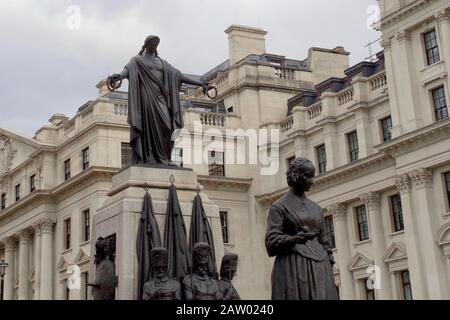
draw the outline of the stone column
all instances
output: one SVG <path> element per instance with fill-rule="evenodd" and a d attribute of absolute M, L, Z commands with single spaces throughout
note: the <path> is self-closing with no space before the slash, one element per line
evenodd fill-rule
<path fill-rule="evenodd" d="M 397 274 L 394 272 L 390 272 L 391 285 L 392 293 L 392 299 L 395 300 L 400 300 L 398 289 L 398 287 Z"/>
<path fill-rule="evenodd" d="M 412 292 L 415 299 L 421 300 L 426 299 L 425 284 L 424 276 L 420 258 L 420 250 L 417 232 L 417 222 L 414 217 L 412 209 L 413 208 L 410 178 L 407 174 L 405 174 L 396 178 L 396 188 L 400 191 L 402 208 L 404 226 L 405 238 L 408 260 L 408 268 L 410 273 Z"/>
<path fill-rule="evenodd" d="M 335 227 L 335 236 L 340 276 L 341 286 L 340 290 L 341 300 L 351 300 L 355 299 L 355 291 L 352 273 L 347 269 L 351 259 L 350 252 L 350 245 L 348 236 L 348 232 L 346 216 L 346 206 L 342 204 L 337 204 L 327 209 L 332 213 Z"/>
<path fill-rule="evenodd" d="M 438 300 L 447 299 L 448 297 L 447 285 L 443 276 L 446 272 L 441 250 L 435 241 L 434 236 L 439 227 L 439 221 L 437 216 L 437 212 L 434 208 L 433 174 L 431 169 L 420 169 L 408 174 L 415 185 L 415 194 L 414 198 L 417 210 L 416 216 L 417 222 L 420 248 L 425 272 L 426 286 L 428 294 L 428 299 Z"/>
<path fill-rule="evenodd" d="M 436 13 L 436 18 L 438 22 L 438 31 L 440 38 L 440 44 L 441 48 L 440 49 L 441 59 L 448 63 L 450 60 L 450 9 L 441 10 Z"/>
<path fill-rule="evenodd" d="M 365 203 L 368 209 L 368 213 L 373 252 L 373 256 L 374 264 L 380 268 L 380 289 L 376 289 L 377 298 L 381 300 L 386 300 L 391 299 L 391 287 L 390 283 L 389 272 L 384 259 L 386 249 L 384 228 L 381 213 L 381 202 L 379 193 L 370 192 L 359 197 Z"/>
<path fill-rule="evenodd" d="M 13 300 L 14 294 L 13 296 L 14 290 L 13 286 L 14 284 L 14 253 L 16 248 L 15 239 L 11 237 L 6 239 L 5 246 L 5 262 L 9 264 L 5 274 L 4 281 L 4 300 Z"/>
<path fill-rule="evenodd" d="M 19 239 L 19 279 L 18 300 L 28 300 L 29 290 L 29 253 L 30 235 L 27 229 L 18 231 L 17 235 Z"/>
<path fill-rule="evenodd" d="M 40 223 L 36 223 L 33 227 L 35 231 L 35 246 L 34 259 L 35 277 L 34 282 L 35 280 L 35 285 L 34 300 L 39 300 L 40 292 L 40 284 L 41 278 L 40 280 L 41 271 L 40 273 L 41 267 L 41 244 L 42 232 L 41 225 Z"/>
<path fill-rule="evenodd" d="M 327 171 L 330 171 L 338 167 L 339 162 L 337 148 L 338 144 L 336 132 L 336 125 L 332 123 L 328 123 L 323 126 L 323 133 L 327 159 Z"/>
<path fill-rule="evenodd" d="M 386 69 L 387 81 L 387 85 L 389 92 L 389 101 L 391 108 L 391 116 L 393 125 L 392 134 L 393 138 L 400 136 L 403 132 L 402 122 L 398 99 L 397 88 L 394 66 L 395 62 L 394 54 L 392 51 L 392 44 L 393 40 L 390 38 L 383 38 L 380 42 L 381 46 L 384 50 Z"/>
<path fill-rule="evenodd" d="M 362 109 L 355 111 L 355 119 L 358 139 L 359 159 L 365 158 L 366 157 L 373 153 L 372 142 L 372 133 L 370 125 L 370 118 L 369 113 L 367 109 Z"/>
<path fill-rule="evenodd" d="M 41 220 L 42 235 L 41 236 L 41 258 L 40 297 L 41 300 L 51 300 L 53 297 L 53 283 L 52 279 L 53 275 L 52 269 L 53 263 L 53 257 L 52 253 L 53 247 L 53 221 L 49 219 Z"/>

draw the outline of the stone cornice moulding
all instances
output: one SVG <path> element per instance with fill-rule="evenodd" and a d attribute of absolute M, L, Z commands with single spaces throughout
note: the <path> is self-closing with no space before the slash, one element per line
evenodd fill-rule
<path fill-rule="evenodd" d="M 0 212 L 0 221 L 18 212 L 24 213 L 28 210 L 36 207 L 42 204 L 50 204 L 54 205 L 56 202 L 64 199 L 80 189 L 97 182 L 110 182 L 112 177 L 120 169 L 101 167 L 95 167 L 93 166 L 58 186 L 50 190 L 38 190 L 7 207 L 6 209 Z"/>
<path fill-rule="evenodd" d="M 198 181 L 202 184 L 205 189 L 220 190 L 236 192 L 244 192 L 248 190 L 252 184 L 253 179 L 240 179 L 236 178 L 218 177 L 214 177 L 203 175 L 198 175 Z"/>
<path fill-rule="evenodd" d="M 310 193 L 314 194 L 314 188 L 332 186 L 351 178 L 356 178 L 360 177 L 364 174 L 367 174 L 367 169 L 376 169 L 385 168 L 394 165 L 394 159 L 383 154 L 376 154 L 333 170 L 316 178 Z M 255 196 L 256 201 L 262 206 L 267 206 L 272 204 L 283 196 L 290 188 L 286 187 L 285 188 L 277 190 L 271 193 Z M 359 199 L 359 194 L 356 194 L 352 199 Z M 351 199 L 345 199 L 347 200 L 341 203 L 345 203 Z M 383 183 L 382 189 L 386 187 Z M 386 183 L 391 184 L 387 180 Z M 393 181 L 391 185 L 394 185 Z"/>
<path fill-rule="evenodd" d="M 398 22 L 410 16 L 416 12 L 421 8 L 430 2 L 432 0 L 416 0 L 407 5 L 402 8 L 400 8 L 395 11 L 390 13 L 381 19 L 380 24 L 380 26 L 381 30 L 392 24 L 396 22 Z"/>
<path fill-rule="evenodd" d="M 381 152 L 394 156 L 394 157 L 430 144 L 450 138 L 450 117 L 449 119 L 434 123 L 430 125 L 411 132 L 409 132 L 391 140 L 390 142 L 375 146 L 373 147 Z"/>

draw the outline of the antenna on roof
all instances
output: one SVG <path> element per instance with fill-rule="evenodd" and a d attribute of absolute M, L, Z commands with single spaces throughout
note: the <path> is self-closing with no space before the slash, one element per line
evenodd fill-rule
<path fill-rule="evenodd" d="M 364 47 L 367 48 L 368 48 L 369 54 L 369 56 L 364 60 L 371 62 L 377 61 L 376 60 L 376 54 L 373 54 L 373 50 L 372 45 L 379 42 L 380 39 L 378 39 L 374 41 L 370 41 L 369 39 L 369 43 Z"/>

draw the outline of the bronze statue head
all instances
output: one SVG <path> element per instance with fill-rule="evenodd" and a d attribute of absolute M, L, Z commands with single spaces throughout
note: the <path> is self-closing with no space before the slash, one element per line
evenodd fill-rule
<path fill-rule="evenodd" d="M 291 164 L 287 172 L 286 171 L 288 185 L 298 193 L 303 193 L 309 191 L 313 184 L 313 180 L 315 176 L 316 169 L 313 163 L 309 160 L 305 158 L 296 158 Z"/>
<path fill-rule="evenodd" d="M 159 37 L 154 35 L 151 35 L 146 38 L 143 46 L 142 47 L 140 53 L 139 51 L 139 55 L 143 55 L 144 51 L 148 52 L 149 53 L 155 53 L 157 57 L 158 55 L 157 48 L 160 42 L 160 38 Z"/>
<path fill-rule="evenodd" d="M 108 257 L 108 243 L 107 239 L 103 238 L 104 237 L 99 237 L 96 242 L 95 246 L 96 250 L 95 257 L 95 262 L 97 265 Z"/>
<path fill-rule="evenodd" d="M 153 273 L 156 278 L 160 279 L 164 278 L 167 274 L 168 266 L 168 253 L 167 249 L 160 247 L 151 250 L 151 261 Z"/>
<path fill-rule="evenodd" d="M 234 277 L 235 274 L 237 270 L 238 259 L 238 255 L 237 255 L 233 253 L 227 253 L 222 259 L 221 267 L 220 271 L 220 275 L 222 279 L 226 279 L 231 281 Z"/>
<path fill-rule="evenodd" d="M 196 273 L 202 276 L 204 276 L 208 274 L 208 265 L 210 253 L 210 247 L 208 243 L 204 243 L 200 242 L 200 243 L 195 244 L 193 248 L 193 269 L 194 273 Z"/>

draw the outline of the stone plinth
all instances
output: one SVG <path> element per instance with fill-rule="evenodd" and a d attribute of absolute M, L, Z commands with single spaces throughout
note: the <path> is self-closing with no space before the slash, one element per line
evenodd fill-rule
<path fill-rule="evenodd" d="M 136 248 L 136 244 L 139 221 L 143 207 L 144 188 L 147 183 L 151 195 L 156 216 L 163 241 L 164 237 L 165 217 L 170 184 L 169 179 L 173 175 L 175 179 L 180 205 L 185 221 L 188 239 L 190 229 L 192 205 L 197 192 L 197 176 L 195 172 L 185 169 L 174 169 L 132 166 L 123 170 L 113 177 L 111 190 L 108 195 L 109 197 L 105 202 L 102 207 L 98 209 L 94 217 L 94 238 L 107 237 L 116 233 L 116 271 L 119 281 L 115 299 L 122 300 L 137 300 L 137 274 L 138 270 Z M 219 263 L 224 253 L 224 249 L 221 231 L 219 209 L 213 202 L 209 200 L 206 194 L 201 193 L 204 207 L 206 214 L 209 218 L 214 237 L 217 263 Z M 92 257 L 95 251 L 93 243 Z M 94 275 L 93 269 L 90 274 Z"/>

